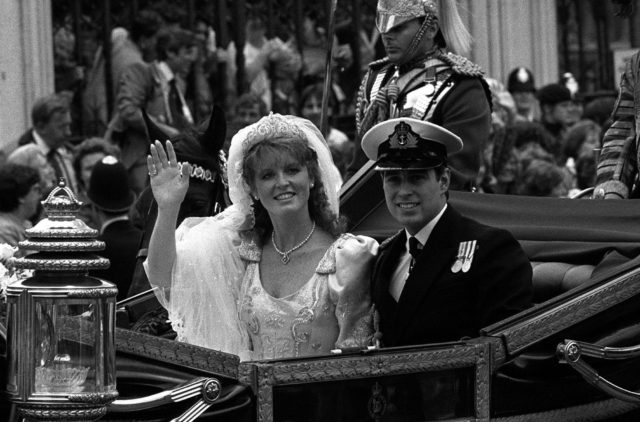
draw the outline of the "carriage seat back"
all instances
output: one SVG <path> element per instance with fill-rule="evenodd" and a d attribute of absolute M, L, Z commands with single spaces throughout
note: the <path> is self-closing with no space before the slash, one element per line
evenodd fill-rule
<path fill-rule="evenodd" d="M 533 276 L 532 283 L 533 285 L 534 303 L 540 303 L 569 290 L 588 280 L 591 276 L 595 267 L 594 265 L 577 265 L 564 262 L 544 262 L 532 261 Z"/>

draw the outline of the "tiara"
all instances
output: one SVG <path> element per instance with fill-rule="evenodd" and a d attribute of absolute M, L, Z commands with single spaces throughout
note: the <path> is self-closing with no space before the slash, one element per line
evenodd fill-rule
<path fill-rule="evenodd" d="M 245 150 L 257 143 L 267 139 L 282 138 L 294 138 L 305 139 L 303 131 L 297 123 L 298 118 L 283 116 L 279 114 L 275 114 L 271 112 L 269 115 L 264 117 L 255 123 L 243 142 L 243 146 Z"/>

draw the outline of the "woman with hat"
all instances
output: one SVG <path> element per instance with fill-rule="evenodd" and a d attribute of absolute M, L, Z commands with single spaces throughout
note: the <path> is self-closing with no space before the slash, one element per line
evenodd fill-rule
<path fill-rule="evenodd" d="M 133 226 L 128 216 L 129 211 L 136 198 L 135 194 L 131 188 L 127 171 L 124 165 L 113 156 L 106 156 L 96 163 L 91 174 L 87 196 L 95 212 L 96 220 L 100 225 L 100 233 L 97 239 L 105 242 L 105 250 L 99 254 L 110 260 L 110 267 L 105 270 L 97 270 L 90 273 L 95 276 L 115 283 L 118 288 L 117 300 L 126 298 L 134 271 L 136 256 L 142 232 Z"/>
<path fill-rule="evenodd" d="M 293 116 L 270 115 L 236 133 L 231 142 L 227 171 L 232 205 L 215 217 L 187 219 L 174 231 L 178 209 L 188 186 L 189 165 L 179 167 L 171 142 L 166 143 L 166 149 L 157 141 L 152 147 L 148 162 L 151 184 L 158 207 L 158 216 L 152 237 L 145 269 L 169 315 L 179 340 L 240 355 L 241 359 L 265 359 L 324 354 L 337 347 L 366 347 L 372 334 L 368 276 L 377 245 L 373 239 L 344 234 L 338 212 L 338 194 L 341 178 L 331 159 L 331 154 L 321 133 L 310 121 Z"/>
<path fill-rule="evenodd" d="M 359 146 L 363 135 L 376 124 L 392 118 L 408 117 L 441 125 L 461 137 L 464 142 L 464 148 L 449 159 L 454 173 L 452 187 L 456 189 L 471 189 L 479 172 L 482 147 L 489 135 L 491 124 L 490 93 L 479 66 L 465 58 L 470 46 L 471 38 L 460 17 L 455 0 L 378 0 L 376 25 L 381 35 L 387 56 L 383 59 L 370 64 L 369 70 L 363 79 L 357 100 L 356 121 L 357 130 L 355 155 L 348 172 L 351 176 L 367 161 Z"/>

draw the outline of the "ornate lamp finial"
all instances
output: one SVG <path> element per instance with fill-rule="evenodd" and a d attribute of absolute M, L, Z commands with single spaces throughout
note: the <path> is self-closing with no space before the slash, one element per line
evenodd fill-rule
<path fill-rule="evenodd" d="M 70 188 L 66 186 L 66 181 L 64 177 L 60 177 L 57 187 L 52 190 L 44 201 L 41 202 L 48 218 L 52 220 L 74 220 L 83 203 L 76 198 L 76 196 Z"/>

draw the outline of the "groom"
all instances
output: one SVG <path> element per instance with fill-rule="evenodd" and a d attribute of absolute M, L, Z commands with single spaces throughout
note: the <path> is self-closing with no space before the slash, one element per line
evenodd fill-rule
<path fill-rule="evenodd" d="M 391 214 L 404 228 L 381 244 L 372 279 L 372 296 L 379 315 L 381 342 L 386 347 L 459 340 L 464 337 L 477 337 L 480 329 L 532 306 L 532 269 L 527 257 L 517 241 L 508 231 L 484 225 L 461 215 L 447 202 L 451 173 L 447 163 L 447 156 L 462 149 L 463 145 L 458 136 L 439 126 L 412 118 L 396 118 L 375 125 L 363 136 L 362 147 L 368 158 L 377 162 L 377 170 L 381 173 L 386 203 Z"/>

